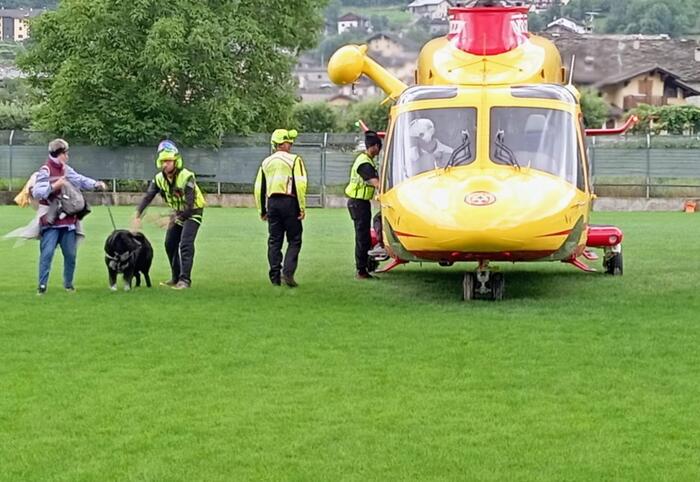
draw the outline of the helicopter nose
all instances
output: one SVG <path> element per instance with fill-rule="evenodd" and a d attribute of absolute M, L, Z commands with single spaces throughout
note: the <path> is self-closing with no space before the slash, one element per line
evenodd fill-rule
<path fill-rule="evenodd" d="M 393 226 L 408 249 L 410 245 L 430 245 L 435 249 L 449 251 L 498 251 L 527 249 L 535 245 L 542 247 L 542 239 L 550 238 L 550 244 L 560 243 L 563 239 L 555 239 L 567 224 L 574 225 L 577 216 L 570 212 L 576 196 L 576 189 L 569 183 L 544 173 L 499 171 L 459 177 L 449 174 L 429 176 L 416 180 L 413 186 L 407 184 L 397 197 L 403 215 L 393 218 L 398 226 Z"/>

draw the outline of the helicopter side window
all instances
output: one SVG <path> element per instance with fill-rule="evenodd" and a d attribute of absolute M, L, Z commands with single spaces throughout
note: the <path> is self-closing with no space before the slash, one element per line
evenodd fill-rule
<path fill-rule="evenodd" d="M 580 190 L 585 191 L 587 182 L 590 190 L 591 182 L 591 167 L 588 155 L 588 146 L 584 136 L 585 130 L 583 119 L 583 115 L 579 115 L 579 128 L 582 138 L 579 139 L 579 144 L 578 148 L 579 156 L 579 163 L 578 170 L 580 179 L 577 179 L 577 186 Z M 585 165 L 588 176 L 586 179 L 583 169 Z"/>
<path fill-rule="evenodd" d="M 520 107 L 493 107 L 491 111 L 491 129 L 490 156 L 492 161 L 497 164 L 527 167 L 552 174 L 578 186 L 581 175 L 579 172 L 580 156 L 578 152 L 578 137 L 572 115 L 567 112 L 553 109 Z"/>
<path fill-rule="evenodd" d="M 439 108 L 405 112 L 398 117 L 393 131 L 388 158 L 391 168 L 386 171 L 391 174 L 391 178 L 385 180 L 387 190 L 404 180 L 426 172 L 450 166 L 457 166 L 469 164 L 475 160 L 476 108 Z"/>

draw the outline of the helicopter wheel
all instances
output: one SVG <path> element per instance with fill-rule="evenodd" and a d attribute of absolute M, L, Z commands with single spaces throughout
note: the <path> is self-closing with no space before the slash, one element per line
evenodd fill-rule
<path fill-rule="evenodd" d="M 503 300 L 505 288 L 505 279 L 503 273 L 493 273 L 491 277 L 491 289 L 492 299 L 495 301 L 499 301 Z"/>
<path fill-rule="evenodd" d="M 614 276 L 621 276 L 623 273 L 623 257 L 622 253 L 621 246 L 617 246 L 608 251 L 606 250 L 605 256 L 603 261 L 603 265 L 605 269 L 605 273 Z"/>
<path fill-rule="evenodd" d="M 463 283 L 463 300 L 467 301 L 471 300 L 475 298 L 475 291 L 476 277 L 475 273 L 471 272 L 467 272 L 464 276 Z"/>
<path fill-rule="evenodd" d="M 503 299 L 505 288 L 505 279 L 503 273 L 495 273 L 488 271 L 480 271 L 476 273 L 470 272 L 465 273 L 463 281 L 463 300 L 467 301 L 475 299 L 481 299 L 499 301 Z"/>

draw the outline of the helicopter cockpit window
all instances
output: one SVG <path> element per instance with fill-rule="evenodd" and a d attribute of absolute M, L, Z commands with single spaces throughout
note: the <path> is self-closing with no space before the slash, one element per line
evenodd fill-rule
<path fill-rule="evenodd" d="M 574 185 L 578 185 L 581 170 L 578 165 L 581 161 L 578 152 L 578 141 L 574 118 L 570 113 L 559 110 L 540 108 L 516 107 L 495 107 L 491 109 L 490 144 L 490 158 L 495 164 L 511 165 L 515 167 L 528 167 L 546 172 L 564 179 Z"/>
<path fill-rule="evenodd" d="M 399 116 L 394 127 L 390 145 L 387 188 L 424 172 L 449 166 L 457 166 L 469 164 L 475 160 L 476 108 L 437 108 L 405 112 Z"/>

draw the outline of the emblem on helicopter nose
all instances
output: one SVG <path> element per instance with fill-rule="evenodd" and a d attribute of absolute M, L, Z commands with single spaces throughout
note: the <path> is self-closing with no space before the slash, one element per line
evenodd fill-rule
<path fill-rule="evenodd" d="M 474 206 L 487 206 L 492 204 L 496 202 L 496 197 L 494 194 L 484 191 L 476 191 L 469 194 L 465 197 L 465 203 Z"/>

